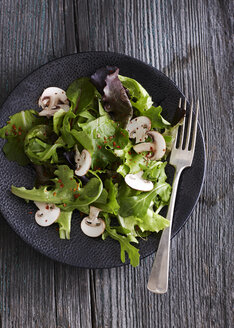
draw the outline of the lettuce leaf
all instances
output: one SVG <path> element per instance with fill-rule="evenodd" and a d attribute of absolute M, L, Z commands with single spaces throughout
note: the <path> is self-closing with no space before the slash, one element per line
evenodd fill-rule
<path fill-rule="evenodd" d="M 154 128 L 158 130 L 164 129 L 169 127 L 170 125 L 171 124 L 167 121 L 161 116 L 162 108 L 161 106 L 156 107 L 152 106 L 147 110 L 140 110 L 140 114 L 144 116 L 147 116 L 151 121 L 151 128 Z"/>
<path fill-rule="evenodd" d="M 36 164 L 40 164 L 44 162 L 58 163 L 58 158 L 57 149 L 65 146 L 64 142 L 63 142 L 62 138 L 58 138 L 54 143 L 52 138 L 53 131 L 49 126 L 45 125 L 38 125 L 29 130 L 29 131 L 25 138 L 24 145 L 24 149 L 25 153 L 32 162 Z"/>
<path fill-rule="evenodd" d="M 107 165 L 116 161 L 116 157 L 114 154 L 114 149 L 125 148 L 129 141 L 128 134 L 125 130 L 120 128 L 115 122 L 111 120 L 106 116 L 102 116 L 88 123 L 79 124 L 83 130 L 89 137 L 92 144 L 92 168 L 95 169 L 99 168 L 104 169 Z"/>
<path fill-rule="evenodd" d="M 122 235 L 117 232 L 115 227 L 111 227 L 110 224 L 110 219 L 108 215 L 105 215 L 105 218 L 106 230 L 102 236 L 102 239 L 105 240 L 107 236 L 109 236 L 114 239 L 118 241 L 120 244 L 121 249 L 120 253 L 122 262 L 125 263 L 125 252 L 127 253 L 130 261 L 130 264 L 134 267 L 138 266 L 139 264 L 139 259 L 140 257 L 139 250 L 130 243 L 132 241 L 130 236 L 126 236 Z"/>
<path fill-rule="evenodd" d="M 162 216 L 155 212 L 151 209 L 148 209 L 146 215 L 143 217 L 132 216 L 124 217 L 118 216 L 118 218 L 120 225 L 126 229 L 128 229 L 133 236 L 137 237 L 139 234 L 137 229 L 136 228 L 140 229 L 143 232 L 147 231 L 154 232 L 158 232 L 162 230 L 170 225 L 170 222 Z"/>
<path fill-rule="evenodd" d="M 85 109 L 94 107 L 95 101 L 96 90 L 93 84 L 91 83 L 89 78 L 85 77 L 76 80 L 71 83 L 68 88 L 66 92 L 66 94 L 72 105 L 71 107 L 73 112 L 76 113 L 80 113 Z"/>
<path fill-rule="evenodd" d="M 121 216 L 126 217 L 131 216 L 142 217 L 146 215 L 148 209 L 154 201 L 157 195 L 163 195 L 163 198 L 164 197 L 171 192 L 171 187 L 168 183 L 164 182 L 164 183 L 159 182 L 154 184 L 154 188 L 151 191 L 147 192 L 142 192 L 142 193 L 131 196 L 126 196 L 126 194 L 122 193 L 121 195 L 120 191 L 118 197 L 118 202 L 120 206 L 119 213 Z M 126 189 L 129 188 L 126 185 Z"/>
<path fill-rule="evenodd" d="M 152 105 L 153 103 L 152 99 L 148 93 L 143 87 L 142 85 L 135 80 L 131 78 L 119 75 L 119 78 L 125 88 L 127 89 L 129 97 L 130 97 L 130 101 L 133 107 L 137 108 L 140 111 L 145 111 L 149 109 Z"/>
<path fill-rule="evenodd" d="M 91 77 L 92 82 L 103 95 L 103 98 L 102 98 L 105 110 L 110 114 L 114 121 L 117 121 L 123 128 L 126 127 L 130 119 L 132 118 L 133 112 L 132 106 L 125 89 L 122 84 L 118 76 L 119 70 L 117 67 L 103 67 L 95 72 Z"/>
<path fill-rule="evenodd" d="M 28 164 L 30 162 L 27 156 L 24 151 L 24 141 L 27 134 L 29 130 L 30 130 L 35 126 L 46 122 L 46 118 L 39 117 L 38 113 L 34 110 L 25 110 L 10 116 L 6 126 L 2 127 L 0 130 L 0 137 L 7 140 L 3 148 L 4 153 L 8 160 L 12 161 L 16 161 L 18 164 L 23 166 Z"/>
<path fill-rule="evenodd" d="M 72 211 L 67 212 L 63 211 L 61 211 L 59 217 L 56 221 L 59 225 L 59 231 L 60 239 L 70 239 L 71 224 L 72 212 Z"/>
<path fill-rule="evenodd" d="M 27 200 L 37 201 L 56 204 L 60 207 L 65 211 L 70 211 L 75 209 L 79 209 L 79 206 L 87 205 L 97 200 L 102 192 L 103 186 L 101 179 L 97 177 L 91 178 L 87 184 L 83 187 L 81 187 L 81 182 L 78 183 L 74 177 L 74 172 L 66 165 L 59 165 L 57 170 L 55 172 L 56 178 L 50 180 L 55 184 L 52 186 L 42 186 L 37 189 L 35 188 L 28 190 L 23 187 L 18 188 L 13 185 L 11 189 L 13 194 L 19 197 L 23 198 Z"/>
<path fill-rule="evenodd" d="M 104 185 L 105 189 L 102 190 L 105 191 L 106 191 L 106 198 L 103 202 L 103 200 L 99 198 L 93 205 L 101 209 L 105 212 L 116 215 L 118 214 L 119 207 L 120 207 L 117 201 L 118 189 L 118 184 L 113 184 L 113 183 L 111 179 L 106 179 Z"/>

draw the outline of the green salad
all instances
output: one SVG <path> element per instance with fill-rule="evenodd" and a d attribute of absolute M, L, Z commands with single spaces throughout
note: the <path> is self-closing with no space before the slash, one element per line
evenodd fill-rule
<path fill-rule="evenodd" d="M 34 201 L 38 209 L 33 214 L 37 223 L 43 227 L 56 223 L 59 227 L 59 235 L 62 240 L 73 238 L 71 227 L 72 214 L 75 210 L 80 212 L 80 219 L 73 218 L 88 238 L 101 236 L 102 240 L 111 237 L 120 243 L 121 262 L 125 262 L 125 253 L 127 253 L 132 266 L 138 266 L 140 254 L 137 246 L 140 238 L 146 239 L 149 234 L 160 231 L 169 226 L 169 221 L 160 214 L 161 209 L 169 203 L 171 191 L 165 171 L 167 163 L 165 159 L 170 150 L 176 125 L 172 125 L 162 117 L 162 107 L 154 107 L 152 99 L 145 89 L 134 79 L 120 75 L 117 67 L 108 66 L 98 70 L 90 77 L 83 77 L 73 81 L 66 91 L 56 87 L 50 87 L 44 90 L 39 90 L 42 94 L 39 99 L 40 112 L 34 109 L 24 110 L 11 116 L 5 126 L 0 129 L 0 137 L 6 140 L 3 149 L 5 155 L 10 161 L 14 161 L 23 166 L 30 164 L 36 172 L 35 185 L 30 191 L 23 186 L 12 186 L 11 190 L 13 194 L 28 201 Z"/>

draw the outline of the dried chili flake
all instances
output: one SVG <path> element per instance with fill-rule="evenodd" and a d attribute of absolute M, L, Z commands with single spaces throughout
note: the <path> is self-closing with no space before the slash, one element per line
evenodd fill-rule
<path fill-rule="evenodd" d="M 16 130 L 16 127 L 14 123 L 12 126 L 12 129 Z"/>
<path fill-rule="evenodd" d="M 119 144 L 118 146 L 117 144 L 117 148 L 120 148 Z"/>
<path fill-rule="evenodd" d="M 31 210 L 29 213 L 28 211 L 28 214 L 32 214 Z"/>
<path fill-rule="evenodd" d="M 68 205 L 64 203 L 63 206 L 66 207 Z"/>
<path fill-rule="evenodd" d="M 48 206 L 47 204 L 46 209 L 49 210 L 49 205 Z"/>
<path fill-rule="evenodd" d="M 53 196 L 56 196 L 56 192 L 55 193 L 54 191 Z"/>
<path fill-rule="evenodd" d="M 64 186 L 63 182 L 62 184 L 61 182 L 60 187 L 63 188 Z"/>
<path fill-rule="evenodd" d="M 99 144 L 98 147 L 100 150 L 102 148 Z"/>
<path fill-rule="evenodd" d="M 114 140 L 113 144 L 114 148 L 116 146 L 116 142 Z"/>

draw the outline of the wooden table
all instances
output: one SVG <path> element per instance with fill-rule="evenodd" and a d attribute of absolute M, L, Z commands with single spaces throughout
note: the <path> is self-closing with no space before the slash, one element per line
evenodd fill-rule
<path fill-rule="evenodd" d="M 12 89 L 29 73 L 43 64 L 61 56 L 83 51 L 103 50 L 121 52 L 135 57 L 153 65 L 174 80 L 190 100 L 199 98 L 201 104 L 200 121 L 205 136 L 208 162 L 205 185 L 198 203 L 189 221 L 172 242 L 169 291 L 166 295 L 154 295 L 147 290 L 146 285 L 154 255 L 144 259 L 138 269 L 127 266 L 103 270 L 85 270 L 57 263 L 39 254 L 21 240 L 1 217 L 0 222 L 0 328 L 7 328 L 66 328 L 71 327 L 162 328 L 206 328 L 210 327 L 225 328 L 231 327 L 231 251 L 232 233 L 231 229 L 233 189 L 231 177 L 231 159 L 233 155 L 232 132 L 232 106 L 230 93 L 231 69 L 231 1 L 185 0 L 118 0 L 70 0 L 30 1 L 0 0 L 0 104 L 4 101 Z"/>

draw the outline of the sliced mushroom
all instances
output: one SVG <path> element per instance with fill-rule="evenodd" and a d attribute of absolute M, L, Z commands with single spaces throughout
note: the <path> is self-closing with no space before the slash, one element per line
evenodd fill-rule
<path fill-rule="evenodd" d="M 35 215 L 35 219 L 38 224 L 39 225 L 44 227 L 49 226 L 55 222 L 58 218 L 60 214 L 60 208 L 57 207 L 53 204 L 43 203 L 39 202 L 34 202 L 39 209 L 36 213 Z"/>
<path fill-rule="evenodd" d="M 161 158 L 162 158 L 166 151 L 166 143 L 164 138 L 159 132 L 155 131 L 150 131 L 146 133 L 151 137 L 153 142 L 151 142 L 141 143 L 134 146 L 133 148 L 137 153 L 146 152 L 151 152 L 146 156 L 151 160 L 157 160 Z"/>
<path fill-rule="evenodd" d="M 151 128 L 151 122 L 149 118 L 145 116 L 140 116 L 138 117 L 133 119 L 128 123 L 127 128 L 126 128 L 129 133 L 129 137 L 134 139 L 135 138 L 136 139 L 136 143 L 143 142 L 144 142 L 147 137 L 147 133 Z"/>
<path fill-rule="evenodd" d="M 83 232 L 85 234 L 90 237 L 97 237 L 103 234 L 103 233 L 105 229 L 105 222 L 100 218 L 98 218 L 99 212 L 102 210 L 93 206 L 90 206 L 90 212 L 89 216 L 84 218 L 81 223 L 81 229 Z"/>
<path fill-rule="evenodd" d="M 39 99 L 38 104 L 43 110 L 38 114 L 41 116 L 45 116 L 50 117 L 54 115 L 59 109 L 63 109 L 64 111 L 68 111 L 70 107 L 69 106 L 69 102 L 67 98 L 66 93 L 65 91 L 59 88 L 55 87 L 50 87 L 46 89 L 45 89 L 40 98 Z"/>
<path fill-rule="evenodd" d="M 74 161 L 75 159 L 76 167 L 75 174 L 78 176 L 84 176 L 88 171 L 91 165 L 91 156 L 89 152 L 85 149 L 83 149 L 81 153 L 79 151 L 76 145 L 75 147 L 75 156 Z"/>
<path fill-rule="evenodd" d="M 125 177 L 125 182 L 132 188 L 136 190 L 144 191 L 148 191 L 152 190 L 154 186 L 152 182 L 153 181 L 146 180 L 142 178 L 143 171 L 141 171 L 136 174 L 127 174 Z"/>

